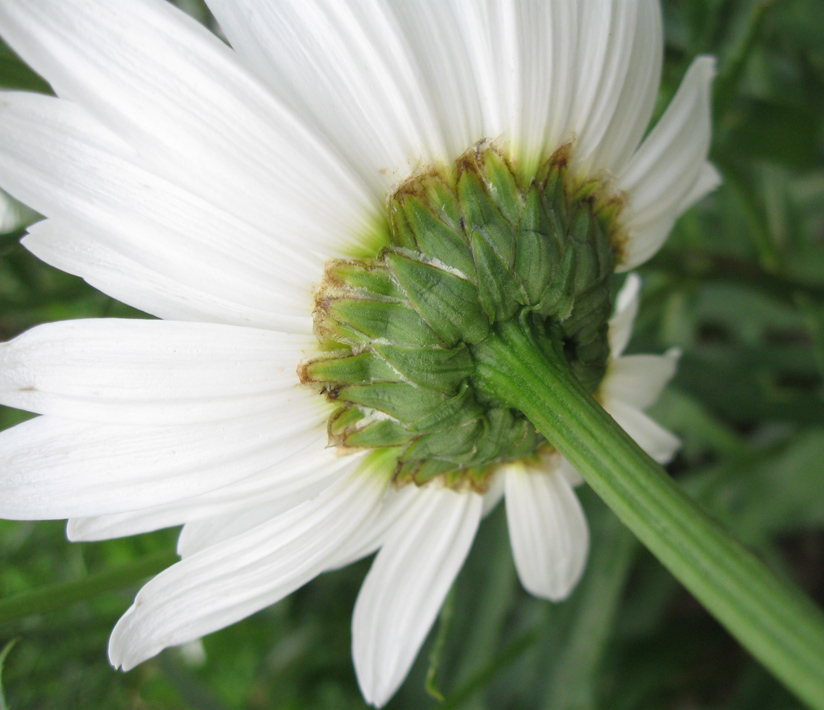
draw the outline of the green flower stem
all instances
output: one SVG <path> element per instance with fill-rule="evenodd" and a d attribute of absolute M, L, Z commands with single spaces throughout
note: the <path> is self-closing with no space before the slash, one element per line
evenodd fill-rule
<path fill-rule="evenodd" d="M 141 558 L 118 568 L 91 575 L 79 580 L 49 585 L 36 590 L 0 600 L 0 625 L 32 616 L 58 610 L 80 601 L 97 597 L 102 594 L 132 586 L 147 577 L 154 575 L 179 560 L 174 551 L 164 551 Z"/>
<path fill-rule="evenodd" d="M 681 490 L 659 464 L 649 457 L 569 374 L 562 353 L 544 354 L 536 343 L 527 325 L 513 321 L 500 325 L 475 353 L 479 380 L 500 398 L 521 411 L 578 470 L 601 498 L 669 570 L 757 658 L 810 707 L 824 710 L 824 615 L 800 590 L 779 578 Z"/>

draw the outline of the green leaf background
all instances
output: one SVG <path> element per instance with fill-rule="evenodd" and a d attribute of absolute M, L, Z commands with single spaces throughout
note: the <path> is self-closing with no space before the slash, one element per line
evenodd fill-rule
<path fill-rule="evenodd" d="M 724 186 L 681 219 L 661 253 L 642 269 L 645 291 L 632 351 L 657 353 L 675 345 L 684 352 L 677 377 L 653 413 L 682 437 L 685 446 L 669 470 L 697 498 L 780 573 L 795 580 L 824 605 L 824 3 L 820 0 L 665 0 L 667 46 L 661 111 L 695 55 L 709 52 L 720 58 L 715 101 L 716 125 L 712 158 L 724 175 Z M 621 526 L 590 491 L 581 491 L 593 532 L 592 556 L 584 580 L 567 602 L 555 605 L 530 598 L 517 583 L 502 509 L 485 521 L 440 625 L 431 635 L 407 682 L 387 707 L 391 710 L 449 708 L 504 710 L 632 710 L 636 709 L 791 710 L 802 707 L 745 653 Z M 40 709 L 229 710 L 364 708 L 352 669 L 349 646 L 351 610 L 369 561 L 322 576 L 282 602 L 191 647 L 169 650 L 126 674 L 112 670 L 106 659 L 107 635 L 138 589 L 128 581 L 60 608 L 0 625 L 0 646 L 20 637 L 3 666 L 2 686 L 10 710 Z M 103 543 L 68 545 L 62 523 L 1 523 L 0 528 L 0 596 L 5 598 L 57 584 L 93 579 L 167 553 L 174 548 L 175 530 Z M 21 233 L 0 235 L 0 339 L 5 340 L 35 324 L 63 318 L 141 315 L 36 260 L 18 244 Z M 3 46 L 0 50 L 0 87 L 48 92 L 49 87 Z M 29 415 L 0 407 L 0 429 L 14 425 Z M 209 15 L 196 0 L 179 3 L 205 23 Z"/>

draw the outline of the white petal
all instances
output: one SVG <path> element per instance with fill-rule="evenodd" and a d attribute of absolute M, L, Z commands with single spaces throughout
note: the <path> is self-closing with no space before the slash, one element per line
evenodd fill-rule
<path fill-rule="evenodd" d="M 578 471 L 565 457 L 561 456 L 558 468 L 558 473 L 563 476 L 570 485 L 574 488 L 584 484 L 585 480 Z"/>
<path fill-rule="evenodd" d="M 604 408 L 616 421 L 649 455 L 660 463 L 666 463 L 670 461 L 681 444 L 680 440 L 670 432 L 662 427 L 641 411 L 621 402 L 614 401 L 604 402 Z"/>
<path fill-rule="evenodd" d="M 617 358 L 622 354 L 630 340 L 639 305 L 641 279 L 634 273 L 628 276 L 625 283 L 616 298 L 615 311 L 609 322 L 608 336 L 610 344 L 611 358 Z"/>
<path fill-rule="evenodd" d="M 722 177 L 718 170 L 710 163 L 705 163 L 702 167 L 698 177 L 691 190 L 684 199 L 680 207 L 680 213 L 685 212 L 705 196 L 720 186 L 722 182 Z"/>
<path fill-rule="evenodd" d="M 128 147 L 71 103 L 41 95 L 4 93 L 0 102 L 0 164 L 8 189 L 45 215 L 56 218 L 117 253 L 170 281 L 180 283 L 183 289 L 208 290 L 214 300 L 232 303 L 243 324 L 257 324 L 277 328 L 280 320 L 310 315 L 313 289 L 322 276 L 322 261 L 288 245 L 292 231 L 283 232 L 283 219 L 273 223 L 280 226 L 278 239 L 272 225 L 264 232 L 142 168 Z M 63 252 L 73 245 L 62 245 Z"/>
<path fill-rule="evenodd" d="M 572 137 L 569 133 L 570 110 L 577 79 L 575 53 L 580 39 L 577 30 L 580 9 L 578 3 L 524 3 L 505 0 L 477 3 L 454 0 L 453 4 L 464 17 L 462 22 L 464 39 L 471 54 L 475 77 L 482 103 L 486 137 L 497 138 L 501 136 L 512 144 L 513 152 L 524 173 L 534 170 L 538 160 L 555 150 L 562 141 Z"/>
<path fill-rule="evenodd" d="M 482 517 L 488 516 L 497 506 L 504 495 L 505 486 L 504 481 L 504 476 L 500 475 L 496 473 L 489 481 L 489 487 L 483 497 L 484 503 L 482 513 Z"/>
<path fill-rule="evenodd" d="M 181 322 L 101 319 L 68 321 L 38 326 L 8 343 L 0 343 L 0 403 L 39 413 L 110 424 L 183 424 L 257 416 L 297 398 L 304 399 L 296 370 L 301 361 L 316 348 L 309 337 L 293 336 L 243 327 Z"/>
<path fill-rule="evenodd" d="M 715 73 L 714 59 L 707 57 L 700 57 L 693 62 L 676 95 L 664 115 L 629 162 L 617 181 L 619 187 L 631 196 L 625 217 L 631 236 L 622 269 L 630 269 L 646 260 L 659 248 L 666 234 L 662 232 L 663 226 L 672 225 L 681 212 L 704 168 L 711 138 L 711 109 L 710 105 L 711 83 Z"/>
<path fill-rule="evenodd" d="M 611 360 L 604 380 L 601 385 L 599 394 L 603 401 L 618 401 L 642 410 L 646 409 L 656 402 L 663 389 L 675 373 L 680 353 L 676 348 L 662 356 L 650 355 L 634 355 L 621 357 Z"/>
<path fill-rule="evenodd" d="M 481 496 L 471 493 L 457 493 L 447 489 L 428 488 L 419 490 L 417 497 L 398 520 L 377 556 L 358 596 L 353 619 L 353 657 L 361 690 L 369 704 L 380 706 L 387 702 L 406 676 L 470 548 L 480 520 L 482 504 Z"/>
<path fill-rule="evenodd" d="M 585 0 L 578 3 L 577 42 L 575 59 L 576 79 L 570 109 L 570 126 L 580 141 L 580 134 L 592 130 L 599 134 L 604 128 L 604 117 L 600 116 L 597 107 L 598 102 L 609 101 L 612 94 L 610 83 L 615 84 L 615 78 L 625 72 L 629 62 L 632 36 L 627 30 L 634 25 L 637 4 L 630 0 L 621 4 Z M 585 148 L 592 149 L 586 143 Z"/>
<path fill-rule="evenodd" d="M 544 157 L 557 149 L 561 143 L 573 139 L 575 130 L 573 108 L 575 93 L 581 81 L 580 70 L 576 57 L 583 39 L 578 29 L 582 14 L 581 3 L 551 2 L 547 3 L 517 3 L 521 17 L 520 40 L 515 48 L 520 54 L 520 91 L 517 99 L 521 106 L 520 131 L 516 125 L 513 140 L 521 140 L 527 150 L 540 150 Z"/>
<path fill-rule="evenodd" d="M 189 190 L 266 231 L 275 226 L 327 251 L 343 252 L 373 227 L 380 204 L 366 194 L 358 179 L 239 63 L 234 53 L 209 31 L 164 0 L 120 0 L 116 5 L 106 0 L 11 0 L 0 5 L 0 32 L 25 61 L 52 84 L 58 94 L 79 104 L 139 151 L 142 160 Z"/>
<path fill-rule="evenodd" d="M 275 325 L 286 332 L 307 335 L 312 333 L 312 320 L 309 314 L 291 316 L 285 313 L 274 313 L 267 309 L 265 304 L 240 304 L 231 296 L 224 298 L 212 291 L 209 284 L 184 284 L 174 275 L 161 273 L 121 254 L 111 245 L 71 228 L 55 219 L 47 219 L 31 227 L 22 244 L 37 257 L 56 268 L 81 277 L 98 290 L 120 301 L 157 317 L 170 320 L 202 321 L 270 327 Z"/>
<path fill-rule="evenodd" d="M 616 173 L 622 168 L 638 146 L 652 116 L 659 88 L 664 42 L 660 7 L 657 0 L 638 0 L 637 7 L 631 8 L 628 2 L 621 3 L 613 23 L 621 32 L 614 30 L 610 33 L 608 54 L 601 70 L 597 103 L 587 119 L 578 144 L 579 153 L 575 159 L 594 168 Z M 630 9 L 637 13 L 633 23 Z M 598 11 L 604 11 L 599 4 Z"/>
<path fill-rule="evenodd" d="M 383 200 L 386 186 L 398 181 L 420 164 L 447 157 L 440 125 L 403 24 L 390 4 L 381 0 L 339 0 L 335 3 L 316 0 L 210 0 L 209 4 L 234 48 L 268 85 L 303 117 L 307 124 L 317 127 L 372 187 L 378 200 Z M 445 75 L 454 71 L 441 55 L 445 46 L 430 36 L 425 47 Z"/>
<path fill-rule="evenodd" d="M 265 523 L 185 559 L 154 578 L 138 594 L 133 605 L 116 625 L 110 641 L 109 656 L 113 665 L 128 670 L 167 647 L 187 642 L 224 627 L 282 599 L 320 573 L 337 548 L 374 518 L 388 479 L 377 476 L 375 471 L 365 471 L 346 478 L 315 499 Z"/>
<path fill-rule="evenodd" d="M 679 206 L 671 213 L 666 213 L 657 218 L 645 223 L 633 226 L 629 252 L 631 258 L 629 262 L 620 264 L 617 271 L 623 271 L 632 267 L 631 263 L 641 263 L 652 255 L 666 239 L 673 228 L 679 216 L 685 212 L 705 196 L 717 188 L 722 182 L 721 176 L 714 166 L 709 163 L 704 163 L 696 180 L 689 192 L 682 200 Z"/>
<path fill-rule="evenodd" d="M 296 446 L 294 452 L 273 465 L 244 478 L 194 496 L 164 504 L 114 514 L 70 519 L 66 533 L 71 540 L 100 540 L 133 535 L 202 520 L 246 516 L 246 510 L 265 505 L 273 517 L 312 498 L 341 477 L 360 456 L 339 456 L 336 450 L 328 447 L 328 438 L 325 431 L 318 430 L 316 438 L 305 446 Z"/>
<path fill-rule="evenodd" d="M 438 121 L 447 159 L 454 159 L 486 136 L 483 125 L 482 100 L 477 88 L 472 59 L 462 38 L 463 12 L 452 2 L 403 2 L 394 0 L 389 3 L 406 37 L 406 48 L 417 68 L 422 87 L 427 91 L 432 110 Z"/>
<path fill-rule="evenodd" d="M 507 517 L 513 553 L 519 577 L 525 589 L 535 596 L 556 601 L 566 598 L 578 582 L 584 570 L 589 546 L 589 534 L 585 515 L 572 486 L 556 469 L 549 470 L 516 465 L 505 468 L 506 488 L 505 494 Z"/>
<path fill-rule="evenodd" d="M 327 406 L 319 396 L 305 402 L 295 401 L 287 407 L 248 419 L 206 424 L 158 427 L 88 424 L 46 416 L 32 420 L 0 433 L 0 454 L 2 461 L 0 484 L 0 517 L 11 519 L 55 519 L 116 513 L 183 500 L 265 471 L 290 455 L 317 444 L 325 429 Z"/>
<path fill-rule="evenodd" d="M 417 494 L 416 486 L 407 485 L 399 489 L 389 489 L 383 499 L 379 513 L 371 525 L 363 530 L 360 535 L 355 535 L 336 553 L 336 557 L 330 564 L 329 569 L 341 568 L 375 552 L 382 546 L 401 515 L 411 505 Z"/>
<path fill-rule="evenodd" d="M 223 501 L 219 504 L 212 503 L 213 515 L 189 520 L 184 526 L 178 539 L 177 552 L 183 559 L 208 547 L 219 543 L 253 528 L 320 494 L 324 489 L 338 480 L 350 475 L 363 465 L 364 454 L 349 456 L 339 456 L 335 450 L 326 449 L 327 461 L 313 471 L 308 471 L 302 462 L 292 462 L 298 472 L 310 475 L 291 475 L 287 482 L 292 485 L 279 485 L 273 481 L 266 491 L 252 497 L 246 494 L 242 502 L 233 506 Z M 195 505 L 204 507 L 202 501 L 194 501 Z M 375 528 L 373 523 L 368 530 Z M 236 493 L 232 498 L 237 499 Z"/>
<path fill-rule="evenodd" d="M 691 65 L 677 93 L 661 119 L 644 141 L 620 177 L 622 187 L 629 191 L 634 191 L 632 205 L 639 221 L 669 211 L 688 194 L 705 163 L 710 137 L 710 101 L 711 83 L 715 73 L 715 61 L 709 57 L 699 57 Z M 672 196 L 673 190 L 680 195 L 677 199 Z"/>
<path fill-rule="evenodd" d="M 655 0 L 626 0 L 620 3 L 606 3 L 596 0 L 579 3 L 580 9 L 578 58 L 579 76 L 572 113 L 572 129 L 577 135 L 575 161 L 589 172 L 601 170 L 613 171 L 622 165 L 636 148 L 651 117 L 659 84 L 663 37 L 659 6 Z"/>
<path fill-rule="evenodd" d="M 459 20 L 454 42 L 464 42 L 474 76 L 474 84 L 483 118 L 483 138 L 507 140 L 524 173 L 535 168 L 538 160 L 556 148 L 562 139 L 569 139 L 569 110 L 578 77 L 576 72 L 575 55 L 578 38 L 577 28 L 579 9 L 577 3 L 522 3 L 509 0 L 493 0 L 485 3 L 452 0 L 448 3 Z"/>
<path fill-rule="evenodd" d="M 465 85 L 462 95 L 467 102 L 465 110 L 461 112 L 473 124 L 472 118 L 479 115 L 480 123 L 471 127 L 480 132 L 473 139 L 497 138 L 507 130 L 506 115 L 507 95 L 515 89 L 511 82 L 507 83 L 504 77 L 513 77 L 512 57 L 503 57 L 514 46 L 511 40 L 505 44 L 504 35 L 512 33 L 512 14 L 501 2 L 471 3 L 454 0 L 442 3 L 441 15 L 456 18 L 446 28 L 456 31 L 453 38 L 454 53 L 467 59 L 459 59 L 455 79 Z M 444 51 L 444 60 L 449 55 Z"/>
<path fill-rule="evenodd" d="M 623 255 L 624 261 L 616 265 L 616 273 L 620 273 L 644 263 L 656 253 L 666 240 L 676 223 L 677 217 L 673 215 L 667 214 L 658 219 L 641 226 L 634 226 Z"/>

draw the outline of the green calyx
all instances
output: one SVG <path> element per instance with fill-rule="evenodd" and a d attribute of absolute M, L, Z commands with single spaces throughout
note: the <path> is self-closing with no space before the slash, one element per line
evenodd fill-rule
<path fill-rule="evenodd" d="M 476 369 L 476 362 L 502 325 L 516 319 L 527 326 L 543 351 L 561 359 L 588 391 L 595 393 L 604 376 L 609 355 L 607 324 L 611 310 L 610 282 L 620 256 L 619 201 L 606 199 L 600 181 L 575 182 L 568 172 L 569 146 L 547 160 L 527 185 L 518 179 L 510 163 L 491 144 L 481 143 L 461 157 L 453 168 L 414 176 L 401 185 L 387 201 L 391 244 L 373 259 L 331 261 L 316 296 L 315 331 L 325 354 L 300 365 L 301 382 L 315 387 L 338 405 L 329 423 L 330 443 L 341 448 L 397 449 L 396 482 L 422 484 L 439 477 L 450 487 L 483 490 L 496 465 L 536 455 L 550 445 L 522 413 L 500 402 Z"/>

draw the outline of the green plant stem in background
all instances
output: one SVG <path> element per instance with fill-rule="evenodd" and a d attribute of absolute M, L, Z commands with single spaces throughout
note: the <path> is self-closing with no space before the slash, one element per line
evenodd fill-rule
<path fill-rule="evenodd" d="M 543 710 L 595 710 L 599 705 L 596 695 L 598 680 L 607 646 L 611 638 L 615 620 L 638 545 L 631 533 L 611 514 L 602 521 L 600 529 L 594 530 L 593 548 L 588 570 L 581 587 L 580 598 L 563 651 L 554 668 L 544 700 Z"/>
<path fill-rule="evenodd" d="M 19 640 L 19 638 L 14 638 L 7 643 L 0 653 L 0 710 L 9 710 L 7 702 L 5 698 L 5 692 L 3 686 L 2 678 L 5 662 L 10 652 Z"/>
<path fill-rule="evenodd" d="M 519 656 L 536 642 L 538 635 L 534 630 L 524 634 L 503 648 L 494 659 L 485 665 L 466 683 L 448 696 L 441 704 L 437 706 L 437 710 L 455 710 L 460 707 L 476 692 L 483 689 L 489 682 L 495 676 L 510 664 L 514 662 Z"/>
<path fill-rule="evenodd" d="M 498 326 L 496 333 L 476 350 L 477 372 L 485 387 L 520 411 L 567 457 L 601 498 L 668 569 L 759 660 L 811 707 L 824 710 L 824 615 L 800 590 L 779 578 L 720 525 L 700 509 L 663 470 L 617 424 L 568 372 L 562 352 L 543 353 L 526 323 L 513 321 Z"/>
<path fill-rule="evenodd" d="M 94 598 L 102 594 L 131 586 L 148 577 L 155 575 L 179 560 L 174 551 L 163 551 L 134 561 L 130 564 L 114 569 L 91 575 L 79 580 L 49 585 L 36 590 L 0 600 L 0 624 L 6 623 L 28 617 L 57 610 L 83 600 Z"/>
<path fill-rule="evenodd" d="M 739 41 L 727 57 L 720 72 L 714 84 L 713 103 L 715 122 L 721 119 L 728 110 L 739 93 L 739 89 L 742 78 L 751 56 L 758 43 L 767 17 L 772 9 L 779 4 L 780 0 L 760 0 L 752 8 L 748 17 L 745 30 Z"/>

